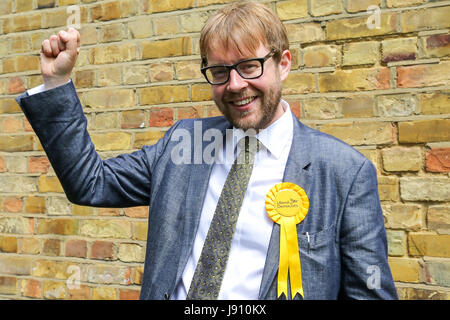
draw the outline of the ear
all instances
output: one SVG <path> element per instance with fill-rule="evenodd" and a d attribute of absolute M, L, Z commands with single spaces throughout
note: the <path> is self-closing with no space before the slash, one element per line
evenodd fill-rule
<path fill-rule="evenodd" d="M 288 76 L 291 68 L 291 54 L 289 50 L 284 50 L 282 53 L 281 58 L 279 64 L 279 72 L 281 81 L 285 81 Z"/>

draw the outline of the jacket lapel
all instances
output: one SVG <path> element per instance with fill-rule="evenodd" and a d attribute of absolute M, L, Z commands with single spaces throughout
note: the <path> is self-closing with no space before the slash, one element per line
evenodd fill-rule
<path fill-rule="evenodd" d="M 311 184 L 311 174 L 308 170 L 308 166 L 311 161 L 310 155 L 311 147 L 310 137 L 306 131 L 306 127 L 293 115 L 294 127 L 293 139 L 284 174 L 283 182 L 291 182 L 296 184 L 303 188 L 308 196 L 308 198 Z M 266 299 L 270 288 L 277 273 L 279 262 L 279 251 L 280 227 L 278 224 L 274 223 L 262 279 L 259 296 L 259 299 Z M 302 222 L 297 227 L 297 232 L 300 233 L 302 228 Z M 276 297 L 270 297 L 276 299 Z"/>

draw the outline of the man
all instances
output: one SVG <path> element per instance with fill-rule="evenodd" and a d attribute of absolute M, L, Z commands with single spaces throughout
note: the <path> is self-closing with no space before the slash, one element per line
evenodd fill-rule
<path fill-rule="evenodd" d="M 372 164 L 358 152 L 341 141 L 307 127 L 297 120 L 281 97 L 282 82 L 288 77 L 291 61 L 286 31 L 278 17 L 263 5 L 249 2 L 228 5 L 208 20 L 201 33 L 200 44 L 203 74 L 211 85 L 215 103 L 225 116 L 196 120 L 183 120 L 176 123 L 158 143 L 133 153 L 102 161 L 97 154 L 86 130 L 86 121 L 70 77 L 80 46 L 79 34 L 74 28 L 43 41 L 41 59 L 44 86 L 31 90 L 17 99 L 41 141 L 70 201 L 81 205 L 119 207 L 149 205 L 149 227 L 141 299 L 276 299 L 281 296 L 277 292 L 280 255 L 280 226 L 268 217 L 265 204 L 269 191 L 282 181 L 305 191 L 309 201 L 307 216 L 296 227 L 294 239 L 299 248 L 295 254 L 301 265 L 301 276 L 296 277 L 291 269 L 290 283 L 301 281 L 302 295 L 285 293 L 282 298 L 327 299 L 391 299 L 397 297 L 387 260 L 386 234 L 377 191 L 376 172 Z M 212 130 L 221 134 L 215 136 L 223 147 L 213 152 L 214 162 L 174 161 L 184 132 L 192 136 L 199 132 L 203 138 Z M 232 143 L 235 136 L 253 136 L 240 141 L 237 147 Z M 232 163 L 238 155 L 245 154 L 245 163 Z M 230 146 L 233 161 L 222 161 Z M 249 141 L 257 141 L 258 150 L 249 151 Z M 204 139 L 199 152 L 205 151 L 211 140 Z M 199 146 L 192 145 L 187 153 L 195 156 Z"/>

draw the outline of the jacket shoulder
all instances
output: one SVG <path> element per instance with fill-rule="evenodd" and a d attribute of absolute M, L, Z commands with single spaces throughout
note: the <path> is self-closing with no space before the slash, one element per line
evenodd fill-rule
<path fill-rule="evenodd" d="M 368 159 L 359 151 L 345 142 L 331 135 L 303 125 L 305 132 L 309 137 L 311 141 L 311 156 L 313 160 L 325 163 L 329 166 L 343 167 L 348 166 L 360 166 Z"/>

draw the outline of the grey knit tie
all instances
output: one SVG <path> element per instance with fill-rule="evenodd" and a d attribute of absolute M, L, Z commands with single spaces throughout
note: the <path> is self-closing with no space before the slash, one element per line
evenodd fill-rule
<path fill-rule="evenodd" d="M 214 300 L 218 298 L 226 266 L 236 225 L 243 200 L 253 168 L 254 159 L 256 152 L 259 148 L 259 141 L 255 138 L 245 137 L 245 146 L 232 165 L 227 177 L 216 208 L 194 275 L 191 284 L 187 297 L 188 300 Z"/>

